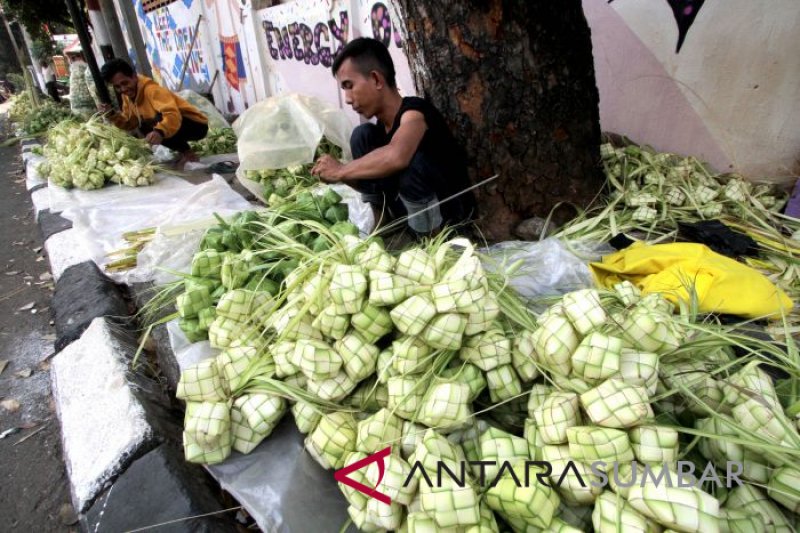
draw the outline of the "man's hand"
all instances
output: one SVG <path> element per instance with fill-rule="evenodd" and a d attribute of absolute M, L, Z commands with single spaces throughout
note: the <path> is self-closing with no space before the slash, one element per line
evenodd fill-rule
<path fill-rule="evenodd" d="M 145 136 L 145 141 L 152 145 L 160 145 L 163 140 L 163 136 L 157 131 L 153 130 Z"/>
<path fill-rule="evenodd" d="M 322 155 L 317 161 L 311 171 L 311 175 L 319 177 L 321 181 L 328 183 L 334 183 L 342 181 L 341 170 L 344 165 L 330 155 Z"/>

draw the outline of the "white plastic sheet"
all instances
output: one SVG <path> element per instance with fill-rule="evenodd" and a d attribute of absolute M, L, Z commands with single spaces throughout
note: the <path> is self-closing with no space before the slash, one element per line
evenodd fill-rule
<path fill-rule="evenodd" d="M 192 189 L 193 185 L 185 180 L 164 174 L 157 174 L 155 183 L 146 187 L 128 187 L 121 185 L 108 185 L 101 189 L 94 190 L 66 189 L 50 182 L 48 189 L 50 197 L 51 212 L 58 213 L 70 209 L 93 208 L 111 204 L 135 202 L 145 205 L 152 199 L 157 199 L 163 197 L 179 197 L 187 194 Z"/>
<path fill-rule="evenodd" d="M 323 136 L 341 148 L 345 160 L 351 159 L 349 140 L 353 128 L 349 120 L 342 110 L 316 98 L 297 94 L 288 94 L 269 98 L 250 107 L 232 124 L 237 137 L 237 145 L 241 167 L 245 170 L 280 169 L 297 164 L 312 163 L 317 148 Z"/>
<path fill-rule="evenodd" d="M 91 205 L 77 205 L 63 211 L 62 215 L 73 222 L 73 229 L 78 231 L 91 257 L 101 268 L 109 260 L 106 254 L 129 246 L 122 237 L 123 233 L 155 227 L 162 234 L 153 249 L 144 253 L 142 265 L 132 270 L 108 275 L 119 282 L 147 281 L 155 278 L 160 271 L 157 267 L 168 267 L 178 271 L 186 271 L 196 250 L 203 229 L 215 223 L 214 214 L 226 217 L 253 207 L 231 188 L 223 178 L 215 174 L 211 181 L 198 185 L 191 185 L 184 181 L 185 187 L 150 190 L 144 193 L 145 189 L 127 189 L 141 194 L 119 195 L 113 201 L 95 202 Z"/>
<path fill-rule="evenodd" d="M 181 372 L 191 365 L 198 363 L 209 358 L 217 356 L 220 352 L 217 348 L 212 348 L 208 340 L 191 344 L 179 326 L 178 319 L 168 322 L 166 325 L 168 335 L 172 349 Z"/>

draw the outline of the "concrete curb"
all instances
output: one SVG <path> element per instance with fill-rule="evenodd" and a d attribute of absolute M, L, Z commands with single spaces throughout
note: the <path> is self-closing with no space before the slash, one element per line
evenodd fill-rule
<path fill-rule="evenodd" d="M 127 288 L 115 284 L 90 260 L 70 222 L 49 210 L 49 192 L 46 184 L 29 178 L 28 186 L 56 285 L 52 306 L 57 334 L 51 372 L 53 395 L 61 428 L 63 448 L 74 506 L 80 517 L 81 529 L 94 533 L 129 530 L 200 515 L 218 513 L 224 509 L 218 498 L 219 491 L 203 468 L 183 461 L 181 435 L 182 423 L 180 410 L 174 408 L 160 381 L 145 375 L 143 364 L 134 372 L 130 366 L 136 352 L 136 323 L 130 316 L 131 304 Z M 174 522 L 158 529 L 168 531 L 236 531 L 231 512 Z M 30 142 L 24 146 L 23 160 L 27 162 L 34 158 Z"/>

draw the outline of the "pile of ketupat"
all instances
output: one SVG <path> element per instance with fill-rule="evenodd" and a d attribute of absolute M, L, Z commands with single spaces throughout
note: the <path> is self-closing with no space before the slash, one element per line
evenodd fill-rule
<path fill-rule="evenodd" d="M 347 204 L 341 203 L 342 197 L 328 188 L 323 194 L 311 195 L 310 201 L 287 204 L 277 211 L 248 211 L 239 213 L 229 221 L 223 221 L 208 230 L 201 241 L 200 249 L 193 257 L 190 272 L 184 275 L 181 280 L 164 288 L 159 296 L 153 299 L 150 306 L 151 313 L 171 300 L 175 302 L 180 326 L 191 342 L 207 339 L 215 321 L 219 324 L 218 302 L 223 298 L 255 292 L 271 297 L 278 295 L 281 283 L 294 271 L 302 259 L 329 249 L 336 238 L 346 235 L 357 236 L 359 228 L 347 221 Z M 266 227 L 270 227 L 273 235 L 280 235 L 281 243 L 259 235 Z M 328 217 L 333 211 L 338 215 L 334 220 Z M 284 253 L 281 249 L 282 245 L 290 252 Z M 319 230 L 308 229 L 311 224 Z M 343 214 L 344 220 L 338 220 Z"/>
<path fill-rule="evenodd" d="M 318 184 L 319 180 L 311 175 L 312 162 L 307 164 L 298 164 L 285 168 L 277 169 L 247 170 L 243 172 L 246 179 L 260 183 L 263 188 L 261 193 L 266 205 L 270 207 L 276 207 L 292 201 L 297 195 L 305 193 Z M 341 159 L 343 150 L 323 136 L 316 150 L 314 160 L 316 160 L 323 155 L 330 155 L 337 159 Z"/>
<path fill-rule="evenodd" d="M 110 124 L 105 123 L 100 116 L 94 116 L 84 123 L 68 120 L 59 123 L 50 130 L 42 152 L 47 159 L 38 165 L 37 170 L 42 176 L 47 177 L 56 185 L 66 188 L 74 187 L 86 190 L 103 188 L 107 182 L 133 187 L 147 186 L 153 183 L 157 167 L 152 162 L 152 151 L 145 141 L 134 137 Z"/>
<path fill-rule="evenodd" d="M 678 236 L 679 224 L 718 220 L 755 241 L 758 255 L 741 258 L 743 262 L 763 273 L 794 300 L 800 299 L 800 220 L 781 213 L 789 194 L 772 184 L 751 182 L 737 175 L 715 173 L 705 164 L 695 158 L 657 152 L 648 147 L 632 145 L 618 148 L 608 142 L 600 147 L 610 195 L 601 199 L 589 209 L 552 235 L 567 243 L 581 241 L 593 243 L 606 242 L 617 234 L 624 234 L 651 243 L 673 242 Z M 790 323 L 800 322 L 800 316 L 790 316 Z"/>
<path fill-rule="evenodd" d="M 209 464 L 224 461 L 233 450 L 249 454 L 290 411 L 299 430 L 307 435 L 306 449 L 323 467 L 337 469 L 391 446 L 380 491 L 392 497 L 390 506 L 342 485 L 353 523 L 362 531 L 497 531 L 506 526 L 515 531 L 774 531 L 792 531 L 800 509 L 798 413 L 800 409 L 800 360 L 790 335 L 778 344 L 761 341 L 698 315 L 689 301 L 677 308 L 655 293 L 643 296 L 627 282 L 608 292 L 589 289 L 568 293 L 537 318 L 526 308 L 501 276 L 483 270 L 484 259 L 467 240 L 441 238 L 397 254 L 388 253 L 377 239 L 335 234 L 317 222 L 300 220 L 291 233 L 270 223 L 257 224 L 252 237 L 276 261 L 296 261 L 295 269 L 283 272 L 279 287 L 263 290 L 256 284 L 222 293 L 207 329 L 210 343 L 222 353 L 185 370 L 176 395 L 187 402 L 184 439 L 187 460 Z M 328 251 L 313 253 L 296 237 L 312 233 L 329 241 Z M 668 486 L 662 479 L 677 480 L 691 461 L 701 483 Z M 725 487 L 730 462 L 741 461 L 743 486 Z M 350 475 L 370 487 L 380 478 L 376 465 Z M 209 299 L 184 296 L 178 307 L 208 309 Z M 648 474 L 662 484 L 618 481 Z M 525 461 L 547 461 L 553 472 L 526 465 Z M 444 464 L 458 481 L 445 473 L 438 484 L 435 476 Z M 223 279 L 223 264 L 206 265 Z M 549 486 L 534 480 L 536 474 L 552 481 Z M 768 372 L 782 375 L 777 384 Z"/>
<path fill-rule="evenodd" d="M 44 133 L 53 126 L 63 121 L 74 117 L 69 107 L 62 104 L 57 104 L 49 100 L 40 105 L 36 110 L 31 110 L 27 113 L 19 124 L 23 132 L 27 135 L 36 135 Z"/>
<path fill-rule="evenodd" d="M 190 146 L 195 153 L 200 156 L 205 156 L 235 153 L 237 148 L 237 138 L 232 128 L 210 128 L 205 138 L 198 141 L 193 141 L 189 143 Z"/>
<path fill-rule="evenodd" d="M 33 104 L 29 90 L 23 90 L 23 91 L 12 96 L 9 100 L 10 102 L 10 106 L 8 110 L 8 116 L 10 121 L 17 124 L 21 124 L 27 116 L 33 112 Z"/>

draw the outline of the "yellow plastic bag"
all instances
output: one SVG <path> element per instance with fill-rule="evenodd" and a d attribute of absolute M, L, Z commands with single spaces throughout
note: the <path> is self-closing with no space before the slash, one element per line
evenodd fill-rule
<path fill-rule="evenodd" d="M 604 257 L 601 262 L 589 263 L 597 285 L 609 288 L 625 279 L 631 281 L 644 293 L 659 292 L 674 303 L 680 300 L 688 301 L 690 292 L 686 289 L 693 285 L 698 298 L 700 311 L 730 314 L 750 318 L 780 318 L 782 314 L 788 314 L 794 306 L 792 300 L 765 276 L 754 269 L 725 256 L 716 253 L 704 245 L 692 243 L 681 243 L 650 245 L 637 243 L 621 251 Z"/>

